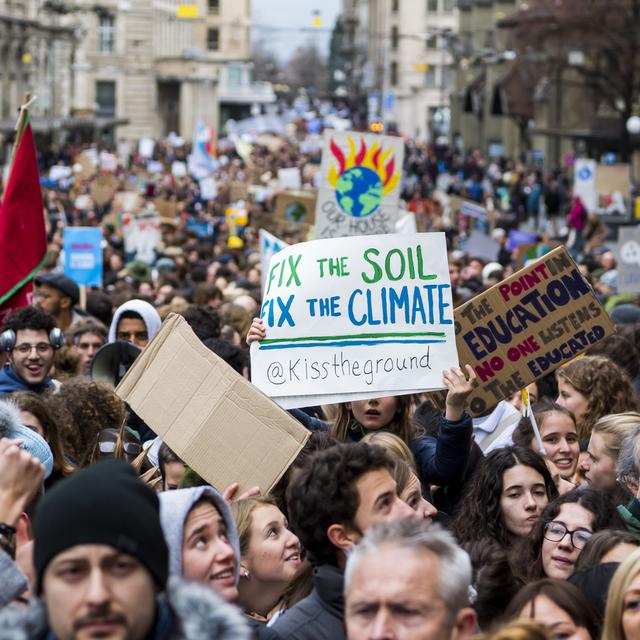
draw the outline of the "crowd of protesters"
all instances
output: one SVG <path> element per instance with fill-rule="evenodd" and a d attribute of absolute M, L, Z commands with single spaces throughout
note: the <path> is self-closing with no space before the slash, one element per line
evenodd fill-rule
<path fill-rule="evenodd" d="M 0 327 L 0 594 L 0 640 L 268 638 L 311 640 L 428 640 L 477 638 L 508 639 L 640 640 L 640 305 L 636 294 L 618 294 L 616 258 L 607 244 L 609 229 L 573 195 L 567 170 L 543 172 L 516 162 L 486 159 L 480 152 L 407 143 L 402 187 L 404 203 L 422 229 L 446 232 L 453 297 L 456 305 L 473 297 L 556 245 L 566 243 L 618 330 L 584 355 L 527 387 L 540 443 L 530 417 L 520 415 L 520 394 L 502 401 L 485 416 L 470 418 L 465 402 L 479 381 L 468 363 L 442 372 L 443 408 L 427 394 L 389 396 L 291 412 L 313 434 L 269 496 L 256 487 L 238 496 L 238 486 L 211 487 L 113 392 L 122 371 L 96 366 L 95 356 L 106 345 L 126 342 L 128 359 L 147 347 L 170 312 L 181 314 L 201 341 L 241 375 L 250 378 L 248 344 L 266 336 L 260 319 L 261 267 L 257 230 L 268 227 L 292 244 L 307 239 L 307 227 L 274 219 L 278 169 L 299 167 L 304 190 L 317 187 L 321 144 L 272 136 L 248 148 L 228 141 L 218 148 L 215 197 L 204 199 L 196 176 L 174 176 L 173 163 L 187 161 L 187 144 L 157 143 L 152 157 L 120 154 L 118 168 L 110 172 L 120 191 L 136 191 L 141 211 L 171 203 L 171 216 L 161 215 L 161 241 L 151 262 L 137 260 L 124 249 L 123 216 L 115 198 L 100 206 L 90 199 L 92 175 L 75 161 L 82 148 L 51 149 L 42 160 L 43 175 L 51 164 L 71 167 L 68 179 L 43 181 L 49 251 L 34 284 L 33 305 L 12 312 Z M 62 233 L 75 224 L 103 229 L 104 285 L 84 292 L 62 271 Z M 239 231 L 226 225 L 225 209 L 238 201 L 249 210 L 249 224 L 238 233 L 242 243 L 228 241 Z M 485 206 L 488 217 L 480 221 L 463 217 L 451 203 L 457 195 Z M 495 241 L 494 261 L 465 248 L 474 231 Z M 525 252 L 509 244 L 509 231 L 525 227 L 537 236 Z"/>

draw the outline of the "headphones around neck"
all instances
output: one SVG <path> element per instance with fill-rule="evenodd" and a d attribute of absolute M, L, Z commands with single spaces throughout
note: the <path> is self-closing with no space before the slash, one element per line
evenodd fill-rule
<path fill-rule="evenodd" d="M 15 348 L 17 338 L 15 330 L 9 329 L 1 333 L 0 334 L 0 351 L 7 353 L 11 352 Z M 49 341 L 54 350 L 58 350 L 66 344 L 65 336 L 61 329 L 54 327 L 49 334 Z"/>

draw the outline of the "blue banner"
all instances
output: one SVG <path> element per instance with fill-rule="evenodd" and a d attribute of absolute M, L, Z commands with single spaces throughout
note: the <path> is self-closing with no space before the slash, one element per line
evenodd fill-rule
<path fill-rule="evenodd" d="M 103 263 L 102 256 L 102 229 L 95 227 L 65 227 L 64 232 L 64 252 L 65 256 L 64 267 L 64 273 L 79 285 L 94 286 L 102 286 Z"/>

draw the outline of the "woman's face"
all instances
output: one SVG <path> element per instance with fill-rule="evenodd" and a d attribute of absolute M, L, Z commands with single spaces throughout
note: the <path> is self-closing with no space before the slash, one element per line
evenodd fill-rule
<path fill-rule="evenodd" d="M 622 542 L 617 544 L 601 557 L 600 564 L 611 563 L 622 563 L 628 556 L 639 548 L 639 545 Z"/>
<path fill-rule="evenodd" d="M 563 478 L 570 479 L 574 474 L 578 461 L 580 451 L 578 438 L 575 425 L 572 419 L 563 413 L 552 411 L 545 414 L 540 426 L 540 432 L 544 448 L 548 459 L 555 464 Z M 534 438 L 531 447 L 537 449 L 537 444 Z"/>
<path fill-rule="evenodd" d="M 533 620 L 544 626 L 550 640 L 592 640 L 589 631 L 584 627 L 578 627 L 567 612 L 545 595 L 539 595 L 526 605 L 520 613 L 520 618 Z"/>
<path fill-rule="evenodd" d="M 384 428 L 393 422 L 397 409 L 398 403 L 395 396 L 375 398 L 365 400 L 355 401 L 347 404 L 351 411 L 356 421 L 368 430 L 375 430 Z"/>
<path fill-rule="evenodd" d="M 412 508 L 419 516 L 422 519 L 430 521 L 437 513 L 437 509 L 423 497 L 420 483 L 416 475 L 412 473 L 409 481 L 400 495 L 400 499 Z"/>
<path fill-rule="evenodd" d="M 568 382 L 562 378 L 558 378 L 558 386 L 559 392 L 556 402 L 561 406 L 572 411 L 577 421 L 587 412 L 588 406 L 588 398 L 578 391 Z"/>
<path fill-rule="evenodd" d="M 249 572 L 249 577 L 265 584 L 279 584 L 286 585 L 293 576 L 301 563 L 301 546 L 298 537 L 288 529 L 285 517 L 277 507 L 272 505 L 259 505 L 253 510 L 249 545 L 246 557 L 242 557 L 242 567 Z"/>
<path fill-rule="evenodd" d="M 20 410 L 20 416 L 21 424 L 26 427 L 31 429 L 37 433 L 41 436 L 46 439 L 43 427 L 41 423 L 35 415 L 28 411 Z"/>
<path fill-rule="evenodd" d="M 611 453 L 602 434 L 598 433 L 592 433 L 589 442 L 587 453 L 582 462 L 582 470 L 584 471 L 585 477 L 590 486 L 598 490 L 605 491 L 615 488 L 617 475 L 616 469 L 617 459 L 611 455 Z"/>
<path fill-rule="evenodd" d="M 500 503 L 505 525 L 510 534 L 517 537 L 527 536 L 540 517 L 542 511 L 548 502 L 548 498 L 543 476 L 531 467 L 521 464 L 513 467 L 504 472 L 502 493 L 500 499 Z"/>
<path fill-rule="evenodd" d="M 576 562 L 582 550 L 581 546 L 577 548 L 574 543 L 579 534 L 572 535 L 567 532 L 559 541 L 553 541 L 544 536 L 542 545 L 542 558 L 543 570 L 548 577 L 562 580 L 566 580 L 573 574 Z M 577 503 L 566 503 L 561 506 L 558 515 L 554 518 L 552 527 L 557 528 L 554 523 L 560 523 L 569 531 L 580 530 L 593 533 L 593 513 Z M 549 535 L 548 529 L 545 536 Z"/>
<path fill-rule="evenodd" d="M 638 573 L 628 586 L 623 598 L 622 626 L 624 634 L 625 640 L 640 640 L 640 573 Z"/>

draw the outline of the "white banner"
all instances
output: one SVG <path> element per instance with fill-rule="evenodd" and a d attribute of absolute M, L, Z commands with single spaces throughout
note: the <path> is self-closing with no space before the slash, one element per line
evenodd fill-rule
<path fill-rule="evenodd" d="M 444 233 L 425 233 L 412 236 L 398 234 L 312 241 L 287 247 L 273 256 L 267 276 L 261 313 L 267 330 L 266 339 L 251 346 L 252 382 L 286 409 L 320 402 L 336 402 L 373 396 L 397 395 L 442 388 L 442 369 L 459 366 L 454 333 L 453 309 Z"/>
<path fill-rule="evenodd" d="M 259 234 L 261 265 L 261 276 L 262 290 L 265 291 L 266 283 L 270 261 L 274 255 L 290 245 L 264 229 L 260 229 Z"/>
<path fill-rule="evenodd" d="M 320 238 L 393 233 L 399 216 L 398 208 L 404 152 L 404 141 L 398 137 L 325 130 L 321 169 L 320 186 L 316 206 L 316 237 Z"/>
<path fill-rule="evenodd" d="M 125 255 L 126 253 L 129 260 L 140 260 L 148 264 L 152 264 L 155 260 L 156 256 L 156 250 L 161 239 L 161 222 L 160 217 L 155 211 L 151 212 L 147 211 L 136 215 L 125 216 L 124 229 Z"/>
<path fill-rule="evenodd" d="M 576 159 L 574 167 L 574 184 L 573 191 L 574 195 L 579 195 L 588 212 L 595 212 L 597 205 L 596 180 L 596 161 L 587 159 Z"/>

